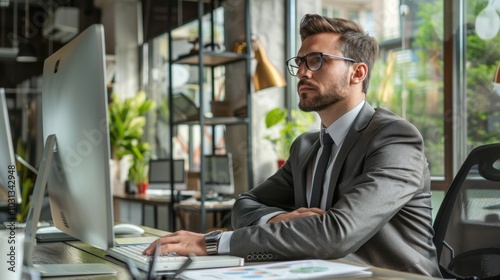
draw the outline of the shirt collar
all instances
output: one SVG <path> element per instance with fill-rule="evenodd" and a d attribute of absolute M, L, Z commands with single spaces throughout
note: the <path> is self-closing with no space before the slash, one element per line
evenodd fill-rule
<path fill-rule="evenodd" d="M 336 146 L 340 147 L 344 140 L 346 136 L 349 129 L 365 103 L 365 99 L 355 107 L 348 112 L 343 115 L 329 126 L 329 127 L 321 129 L 321 135 L 328 132 L 334 141 Z M 321 136 L 320 139 L 322 146 L 323 144 L 323 140 Z"/>

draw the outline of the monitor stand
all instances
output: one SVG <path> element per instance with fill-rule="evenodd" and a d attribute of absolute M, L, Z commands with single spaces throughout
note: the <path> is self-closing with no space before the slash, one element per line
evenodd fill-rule
<path fill-rule="evenodd" d="M 76 276 L 79 275 L 114 274 L 118 272 L 105 264 L 92 263 L 78 264 L 34 264 L 32 259 L 34 248 L 36 244 L 36 232 L 40 216 L 42 204 L 52 160 L 56 139 L 56 135 L 48 135 L 43 152 L 41 162 L 30 205 L 30 208 L 26 223 L 25 232 L 25 238 L 23 256 L 23 266 L 30 270 L 34 269 L 38 271 L 42 277 Z"/>

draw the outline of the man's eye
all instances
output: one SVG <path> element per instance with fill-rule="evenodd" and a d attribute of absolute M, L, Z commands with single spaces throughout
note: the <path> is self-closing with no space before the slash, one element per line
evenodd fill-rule
<path fill-rule="evenodd" d="M 313 56 L 309 58 L 308 62 L 311 64 L 317 64 L 321 62 L 321 57 L 319 56 Z"/>

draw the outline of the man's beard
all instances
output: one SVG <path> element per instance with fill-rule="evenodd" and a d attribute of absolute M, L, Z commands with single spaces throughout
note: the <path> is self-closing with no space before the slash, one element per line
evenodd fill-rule
<path fill-rule="evenodd" d="M 346 98 L 348 85 L 347 78 L 346 80 L 343 76 L 336 85 L 332 88 L 324 92 L 312 97 L 309 96 L 305 99 L 300 99 L 298 106 L 302 111 L 309 112 L 316 112 L 324 110 L 334 104 Z M 307 82 L 301 82 L 304 84 L 317 89 L 315 86 Z"/>

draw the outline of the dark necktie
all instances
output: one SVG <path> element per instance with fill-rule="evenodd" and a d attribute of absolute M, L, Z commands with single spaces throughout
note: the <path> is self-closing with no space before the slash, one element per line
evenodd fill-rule
<path fill-rule="evenodd" d="M 319 208 L 322 195 L 323 186 L 324 178 L 329 160 L 330 156 L 331 156 L 332 146 L 334 142 L 328 133 L 323 133 L 323 149 L 315 171 L 314 180 L 312 186 L 312 191 L 310 203 L 310 207 L 315 207 Z"/>

